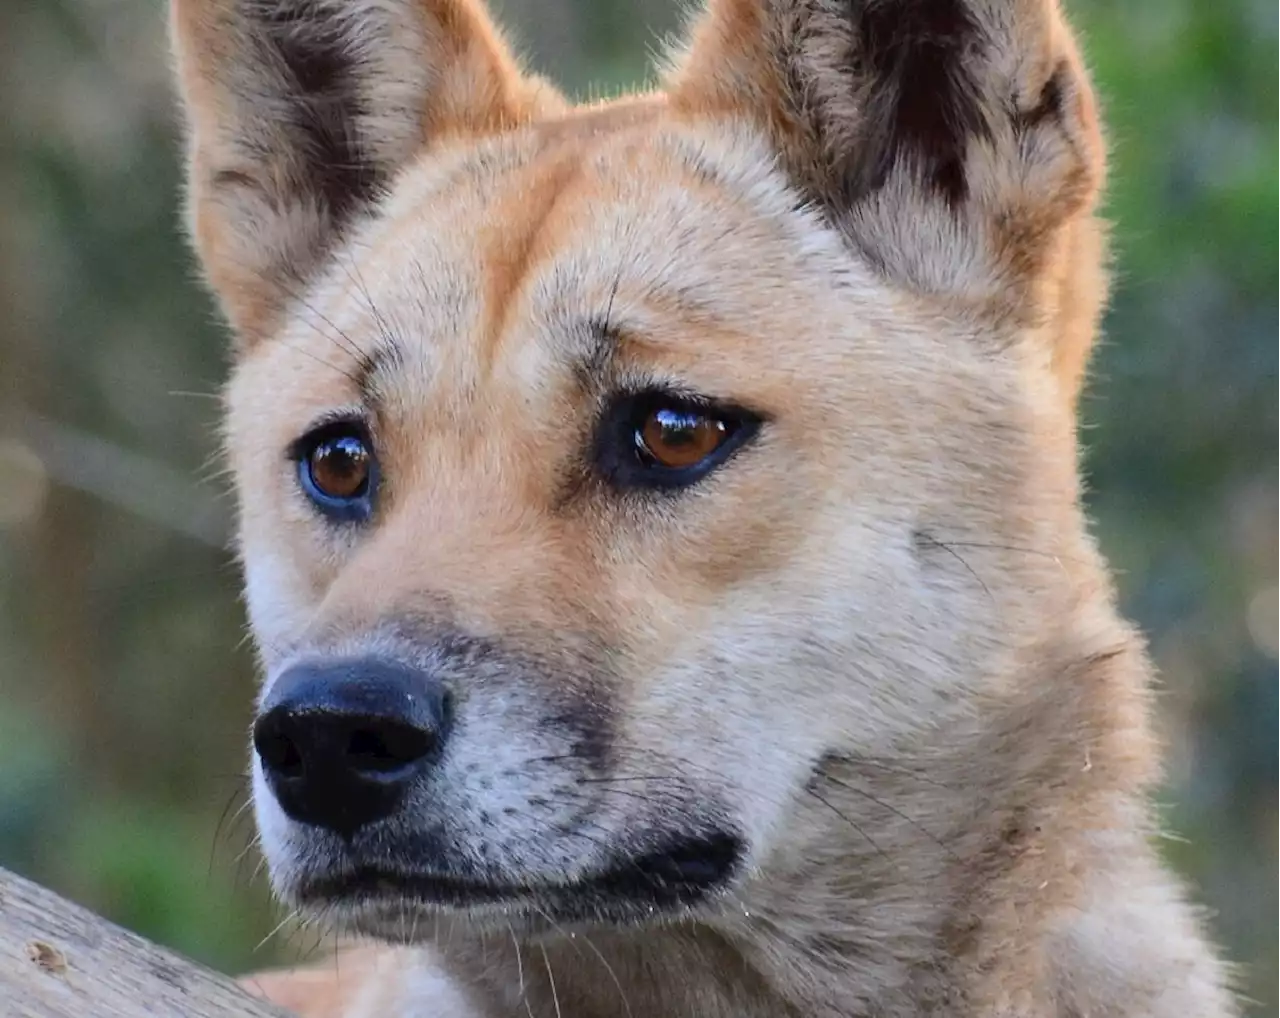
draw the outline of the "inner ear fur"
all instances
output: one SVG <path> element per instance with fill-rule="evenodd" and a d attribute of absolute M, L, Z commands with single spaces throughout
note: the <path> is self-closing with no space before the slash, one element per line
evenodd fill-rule
<path fill-rule="evenodd" d="M 1056 0 L 711 0 L 686 45 L 673 59 L 667 85 L 673 108 L 689 117 L 747 118 L 768 133 L 793 183 L 879 272 L 922 295 L 940 299 L 957 311 L 1048 335 L 1056 375 L 1068 401 L 1075 400 L 1105 295 L 1103 231 L 1093 214 L 1103 182 L 1104 150 L 1092 90 Z"/>
<path fill-rule="evenodd" d="M 471 0 L 172 0 L 170 25 L 180 91 L 188 125 L 188 194 L 190 229 L 200 260 L 242 347 L 271 332 L 282 309 L 332 249 L 336 237 L 377 198 L 394 174 L 425 147 L 453 136 L 495 133 L 558 108 L 562 101 L 546 83 L 522 74 L 482 7 Z"/>

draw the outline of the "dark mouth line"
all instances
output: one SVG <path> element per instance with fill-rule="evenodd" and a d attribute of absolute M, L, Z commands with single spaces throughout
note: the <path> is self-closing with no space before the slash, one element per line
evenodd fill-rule
<path fill-rule="evenodd" d="M 625 860 L 599 874 L 575 882 L 516 884 L 442 874 L 403 872 L 377 865 L 362 865 L 343 873 L 305 882 L 298 895 L 303 902 L 331 902 L 341 899 L 369 900 L 415 898 L 431 904 L 460 907 L 521 902 L 622 902 L 664 908 L 693 905 L 729 880 L 742 854 L 742 842 L 735 836 L 719 833 L 710 836 L 683 840 L 666 849 Z"/>

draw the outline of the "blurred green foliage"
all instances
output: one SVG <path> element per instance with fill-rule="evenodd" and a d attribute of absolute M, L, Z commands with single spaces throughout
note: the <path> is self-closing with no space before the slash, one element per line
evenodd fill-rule
<path fill-rule="evenodd" d="M 20 870 L 152 937 L 228 970 L 293 957 L 312 948 L 305 936 L 279 937 L 254 950 L 276 922 L 248 842 L 242 774 L 253 685 L 232 563 L 216 546 L 230 507 L 206 468 L 215 450 L 216 390 L 224 369 L 223 341 L 180 238 L 178 147 L 160 0 L 0 0 L 0 191 L 5 197 L 0 228 L 0 578 L 0 863 Z M 1076 0 L 1068 5 L 1083 33 L 1110 123 L 1117 286 L 1084 412 L 1091 506 L 1104 547 L 1118 570 L 1126 611 L 1146 629 L 1163 676 L 1162 723 L 1171 754 L 1166 802 L 1170 860 L 1192 878 L 1262 1015 L 1277 1013 L 1277 175 L 1276 8 L 1259 0 Z M 578 92 L 611 91 L 644 75 L 646 53 L 678 20 L 667 0 L 509 0 L 496 6 L 536 65 Z"/>

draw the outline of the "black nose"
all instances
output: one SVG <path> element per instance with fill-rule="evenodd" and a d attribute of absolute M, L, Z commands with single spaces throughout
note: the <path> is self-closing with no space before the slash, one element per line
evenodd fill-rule
<path fill-rule="evenodd" d="M 429 675 L 401 664 L 378 659 L 353 659 L 293 666 L 278 677 L 254 726 L 253 739 L 265 776 L 284 812 L 296 821 L 327 828 L 345 836 L 398 810 L 412 781 L 438 757 L 447 726 L 448 701 L 443 685 Z"/>

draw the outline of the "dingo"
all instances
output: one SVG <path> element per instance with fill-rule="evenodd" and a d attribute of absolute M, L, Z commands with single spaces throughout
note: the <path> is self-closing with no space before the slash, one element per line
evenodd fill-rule
<path fill-rule="evenodd" d="M 225 418 L 248 606 L 266 680 L 253 733 L 253 785 L 260 834 L 276 893 L 294 908 L 383 942 L 313 971 L 262 977 L 264 992 L 308 1015 L 574 1018 L 908 1016 L 1217 1018 L 1235 1010 L 1195 913 L 1153 853 L 1147 793 L 1156 774 L 1144 646 L 1124 621 L 1080 508 L 1074 409 L 1104 293 L 1102 231 L 1095 213 L 1105 157 L 1089 80 L 1053 0 L 712 0 L 652 93 L 576 108 L 518 67 L 475 0 L 173 0 L 173 36 L 189 124 L 191 233 L 238 341 Z"/>

